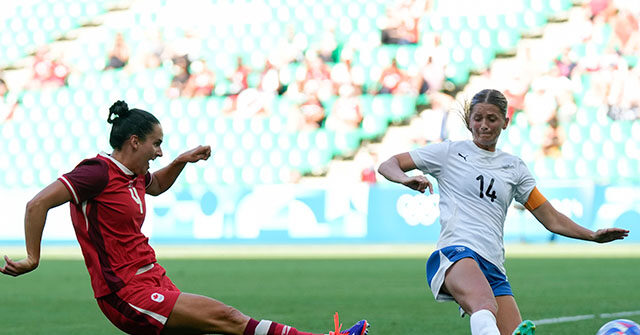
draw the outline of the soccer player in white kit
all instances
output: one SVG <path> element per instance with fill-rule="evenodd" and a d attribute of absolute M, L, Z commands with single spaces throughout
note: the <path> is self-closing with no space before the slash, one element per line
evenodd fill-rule
<path fill-rule="evenodd" d="M 594 232 L 579 225 L 555 209 L 536 188 L 535 181 L 524 162 L 520 158 L 496 149 L 496 145 L 501 131 L 507 127 L 509 120 L 506 116 L 507 101 L 503 94 L 496 90 L 485 89 L 476 94 L 466 108 L 464 115 L 467 128 L 471 131 L 473 139 L 465 141 L 445 141 L 393 156 L 381 164 L 378 171 L 387 179 L 423 193 L 428 189 L 433 194 L 433 186 L 424 175 L 408 176 L 405 172 L 416 169 L 437 179 L 440 195 L 440 216 L 441 230 L 436 250 L 427 261 L 427 280 L 437 301 L 455 300 L 470 317 L 471 335 L 485 334 L 533 334 L 536 328 L 531 321 L 522 319 L 508 281 L 504 265 L 503 229 L 508 207 L 513 199 L 524 205 L 547 230 L 564 236 L 602 243 L 624 238 L 629 231 L 617 228 L 601 229 Z"/>

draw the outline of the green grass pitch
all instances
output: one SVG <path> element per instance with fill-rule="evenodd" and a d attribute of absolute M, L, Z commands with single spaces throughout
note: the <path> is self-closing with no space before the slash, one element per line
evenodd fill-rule
<path fill-rule="evenodd" d="M 305 331 L 324 332 L 331 330 L 333 313 L 338 311 L 345 328 L 365 317 L 372 323 L 371 334 L 469 334 L 468 318 L 460 319 L 455 303 L 436 303 L 427 288 L 424 271 L 425 259 L 412 257 L 384 259 L 159 259 L 172 279 L 182 291 L 212 296 L 257 319 L 268 319 L 288 324 Z M 509 258 L 506 265 L 509 277 L 524 318 L 535 320 L 581 315 L 595 315 L 588 320 L 538 325 L 538 334 L 594 334 L 601 325 L 615 317 L 603 318 L 599 314 L 640 310 L 640 258 Z M 36 271 L 19 278 L 0 276 L 0 334 L 119 334 L 101 313 L 92 296 L 88 275 L 82 261 L 45 259 Z M 638 312 L 624 318 L 640 321 Z"/>

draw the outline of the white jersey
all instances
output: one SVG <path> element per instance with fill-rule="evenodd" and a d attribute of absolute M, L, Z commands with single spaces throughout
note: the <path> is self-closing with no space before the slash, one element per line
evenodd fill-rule
<path fill-rule="evenodd" d="M 504 224 L 508 208 L 514 198 L 522 204 L 526 203 L 530 193 L 535 186 L 535 181 L 525 164 L 520 158 L 498 150 L 492 152 L 481 149 L 471 141 L 447 141 L 440 143 L 427 145 L 409 152 L 415 164 L 421 171 L 434 177 L 438 181 L 441 231 L 437 245 L 438 249 L 453 245 L 467 246 L 498 267 L 506 274 L 504 266 L 504 245 L 503 240 Z"/>

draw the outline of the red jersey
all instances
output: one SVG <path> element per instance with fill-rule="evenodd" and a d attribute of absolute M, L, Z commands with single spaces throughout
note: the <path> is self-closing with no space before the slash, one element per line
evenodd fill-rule
<path fill-rule="evenodd" d="M 141 229 L 145 216 L 146 209 L 145 200 L 145 189 L 151 184 L 152 178 L 150 172 L 143 176 L 137 176 L 122 164 L 107 154 L 101 153 L 95 158 L 84 160 L 71 171 L 59 178 L 72 195 L 72 200 L 70 205 L 72 222 L 91 278 L 91 283 L 96 298 L 118 291 L 135 275 L 137 270 L 146 265 L 156 262 L 155 252 L 148 243 L 148 238 L 142 234 Z"/>

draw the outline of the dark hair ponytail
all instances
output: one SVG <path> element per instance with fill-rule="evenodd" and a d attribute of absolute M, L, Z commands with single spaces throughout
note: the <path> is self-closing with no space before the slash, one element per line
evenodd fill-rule
<path fill-rule="evenodd" d="M 109 109 L 109 113 L 108 117 L 107 122 L 111 124 L 114 124 L 126 117 L 131 113 L 126 102 L 119 100 L 114 103 Z"/>
<path fill-rule="evenodd" d="M 120 150 L 124 142 L 128 140 L 132 135 L 136 135 L 143 142 L 147 134 L 152 132 L 155 125 L 160 123 L 157 118 L 150 113 L 140 109 L 129 109 L 125 101 L 119 100 L 114 103 L 109 109 L 109 114 L 107 120 L 108 123 L 112 124 L 112 128 L 110 134 L 109 142 L 113 149 Z"/>

